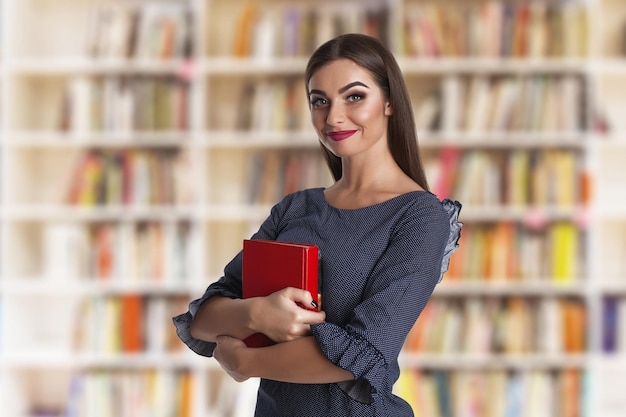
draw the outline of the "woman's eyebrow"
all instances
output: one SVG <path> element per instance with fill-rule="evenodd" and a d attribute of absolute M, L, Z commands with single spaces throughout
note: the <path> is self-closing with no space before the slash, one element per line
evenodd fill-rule
<path fill-rule="evenodd" d="M 354 81 L 339 89 L 338 91 L 339 93 L 343 93 L 351 88 L 355 86 L 361 86 L 369 89 L 369 87 L 365 84 L 359 81 Z"/>
<path fill-rule="evenodd" d="M 358 81 L 354 81 L 342 87 L 338 90 L 338 93 L 343 93 L 351 88 L 355 86 L 360 86 L 370 89 L 367 85 L 362 82 Z M 313 89 L 309 91 L 309 96 L 313 94 L 317 94 L 319 95 L 326 96 L 326 94 L 323 90 Z"/>

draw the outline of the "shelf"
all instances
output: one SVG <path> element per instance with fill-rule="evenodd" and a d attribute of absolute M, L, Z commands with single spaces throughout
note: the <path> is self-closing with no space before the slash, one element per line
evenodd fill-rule
<path fill-rule="evenodd" d="M 534 224 L 557 220 L 565 220 L 582 221 L 587 215 L 588 209 L 583 206 L 569 207 L 563 207 L 549 206 L 545 207 L 523 206 L 512 207 L 491 205 L 486 207 L 464 205 L 461 212 L 460 217 L 460 221 L 471 221 L 475 222 L 482 221 L 516 221 Z"/>
<path fill-rule="evenodd" d="M 185 60 L 145 60 L 133 59 L 129 60 L 109 59 L 98 59 L 84 58 L 47 59 L 33 58 L 19 58 L 7 62 L 6 69 L 10 74 L 43 76 L 79 74 L 89 75 L 130 74 L 163 75 L 186 75 L 194 65 L 193 61 Z"/>
<path fill-rule="evenodd" d="M 601 58 L 592 61 L 588 64 L 590 69 L 600 75 L 626 75 L 626 58 Z"/>
<path fill-rule="evenodd" d="M 154 207 L 112 206 L 82 207 L 63 205 L 26 205 L 5 205 L 4 214 L 6 218 L 15 221 L 53 221 L 58 220 L 85 221 L 144 221 L 148 220 L 161 221 L 176 221 L 202 218 L 201 214 L 202 210 L 195 206 L 180 207 L 176 206 L 168 207 L 164 206 Z"/>
<path fill-rule="evenodd" d="M 465 73 L 561 73 L 566 72 L 579 73 L 585 69 L 588 61 L 580 58 L 564 59 L 528 59 L 470 58 L 422 58 L 398 57 L 398 64 L 406 75 Z M 213 75 L 248 75 L 289 74 L 301 76 L 307 64 L 306 58 L 286 58 L 278 57 L 261 59 L 255 58 L 214 57 L 203 61 L 204 72 Z"/>
<path fill-rule="evenodd" d="M 598 281 L 600 281 L 596 286 L 603 295 L 619 295 L 626 296 L 626 275 L 621 280 L 616 278 L 617 279 L 612 279 L 605 277 L 598 277 Z"/>
<path fill-rule="evenodd" d="M 597 220 L 614 221 L 626 221 L 626 197 L 618 204 L 609 204 L 600 206 L 594 208 L 595 216 L 594 216 Z"/>
<path fill-rule="evenodd" d="M 265 149 L 282 148 L 294 148 L 317 149 L 320 145 L 315 132 L 311 131 L 275 132 L 253 131 L 255 132 L 226 130 L 209 130 L 203 136 L 203 142 L 208 148 L 223 149 L 256 149 L 261 148 Z"/>
<path fill-rule="evenodd" d="M 463 206 L 460 217 L 461 222 L 479 222 L 512 221 L 532 224 L 552 221 L 565 220 L 583 223 L 587 215 L 587 209 L 583 207 L 526 207 L 488 206 L 484 207 L 474 206 Z M 216 204 L 208 206 L 206 218 L 210 220 L 261 220 L 267 217 L 272 205 L 228 204 L 226 205 Z"/>
<path fill-rule="evenodd" d="M 177 147 L 198 145 L 197 141 L 192 140 L 193 133 L 184 131 L 176 132 L 72 132 L 46 131 L 8 131 L 5 136 L 11 139 L 5 140 L 5 147 L 10 148 L 22 148 L 45 147 L 53 148 L 76 147 L 149 147 L 153 148 L 160 147 Z"/>
<path fill-rule="evenodd" d="M 439 74 L 462 73 L 482 74 L 513 73 L 579 73 L 585 70 L 588 64 L 588 60 L 581 58 L 553 58 L 549 59 L 539 58 L 445 58 L 419 58 L 401 57 L 397 60 L 401 68 L 407 75 L 420 74 Z"/>
<path fill-rule="evenodd" d="M 472 280 L 472 282 L 468 282 L 462 279 L 457 280 L 453 279 L 446 280 L 445 275 L 443 281 L 435 289 L 433 296 L 459 296 L 463 297 L 472 296 L 537 296 L 541 297 L 560 296 L 576 296 L 583 297 L 588 290 L 587 283 L 583 280 L 579 280 L 569 283 L 558 283 L 550 282 L 550 278 L 545 278 L 533 280 L 523 280 L 515 282 L 494 279 L 486 280 Z"/>
<path fill-rule="evenodd" d="M 265 219 L 270 213 L 271 209 L 271 205 L 265 205 L 230 204 L 226 205 L 212 205 L 207 208 L 206 215 L 206 219 L 213 221 L 259 221 Z"/>
<path fill-rule="evenodd" d="M 263 220 L 269 213 L 272 205 L 252 205 L 244 203 L 240 204 L 210 204 L 205 207 L 197 206 L 148 207 L 116 206 L 81 207 L 62 205 L 32 205 L 28 204 L 14 205 L 5 205 L 5 217 L 10 220 L 19 221 L 71 220 L 76 221 L 120 221 L 145 220 L 172 221 L 193 219 L 200 220 Z M 513 221 L 529 223 L 562 220 L 581 222 L 588 216 L 588 209 L 584 207 L 551 207 L 464 206 L 461 213 L 460 220 L 468 222 Z M 615 209 L 614 215 L 618 217 L 626 215 L 619 209 Z M 608 217 L 612 211 L 608 209 L 605 212 Z"/>
<path fill-rule="evenodd" d="M 590 360 L 592 361 L 593 365 L 611 370 L 618 370 L 621 372 L 626 372 L 626 352 L 618 352 L 610 354 L 592 354 Z"/>
<path fill-rule="evenodd" d="M 155 368 L 168 369 L 191 368 L 195 370 L 212 369 L 219 368 L 219 365 L 215 362 L 199 356 L 186 353 L 151 353 L 129 354 L 93 354 L 77 352 L 53 352 L 45 355 L 40 351 L 33 352 L 5 353 L 3 360 L 4 366 L 8 368 L 26 368 L 42 370 L 53 368 L 67 368 L 71 369 L 92 368 L 134 369 L 138 370 Z"/>
<path fill-rule="evenodd" d="M 229 56 L 222 56 L 185 60 L 181 59 L 166 61 L 155 60 L 74 58 L 56 59 L 22 58 L 10 61 L 6 66 L 9 72 L 25 75 L 98 74 L 121 74 L 130 73 L 153 74 L 199 74 L 217 76 L 236 76 L 291 75 L 301 77 L 307 64 L 307 58 L 295 57 L 241 58 Z M 608 73 L 626 73 L 626 65 L 622 59 L 601 60 L 591 65 L 585 58 L 503 58 L 423 58 L 399 57 L 398 62 L 405 75 L 465 73 L 579 73 L 589 68 Z"/>
<path fill-rule="evenodd" d="M 222 76 L 246 76 L 291 75 L 301 77 L 306 67 L 307 62 L 307 58 L 289 58 L 273 57 L 261 59 L 259 58 L 239 58 L 225 56 L 221 57 L 211 57 L 201 61 L 200 67 L 199 71 L 207 75 Z"/>
<path fill-rule="evenodd" d="M 529 354 L 511 355 L 489 354 L 471 354 L 459 353 L 439 354 L 404 352 L 400 358 L 400 367 L 415 369 L 427 368 L 464 369 L 498 369 L 502 368 L 511 369 L 532 369 L 541 368 L 545 369 L 564 368 L 583 368 L 589 363 L 586 354 Z"/>
<path fill-rule="evenodd" d="M 551 133 L 537 132 L 498 132 L 488 131 L 486 132 L 418 132 L 418 138 L 420 147 L 432 148 L 448 146 L 462 148 L 552 148 L 556 147 L 563 148 L 583 148 L 587 142 L 585 132 L 555 132 Z"/>
<path fill-rule="evenodd" d="M 96 278 L 73 279 L 68 280 L 63 277 L 53 278 L 25 277 L 5 277 L 5 287 L 3 291 L 7 296 L 36 296 L 67 297 L 105 295 L 120 295 L 129 293 L 143 295 L 163 296 L 178 295 L 194 295 L 205 290 L 207 284 L 197 277 L 190 277 L 181 282 L 163 282 L 163 280 L 138 278 L 136 282 L 129 278 L 118 283 L 114 277 L 109 281 L 100 281 Z"/>
<path fill-rule="evenodd" d="M 6 145 L 10 148 L 35 147 L 115 147 L 127 146 L 168 147 L 188 146 L 226 149 L 287 148 L 319 148 L 319 143 L 315 131 L 264 131 L 206 130 L 207 131 L 155 132 L 106 132 L 8 131 Z M 426 148 L 452 147 L 465 148 L 552 148 L 556 147 L 578 149 L 589 145 L 584 132 L 563 132 L 545 133 L 523 132 L 417 132 L 420 146 Z M 613 140 L 613 144 L 622 143 Z"/>

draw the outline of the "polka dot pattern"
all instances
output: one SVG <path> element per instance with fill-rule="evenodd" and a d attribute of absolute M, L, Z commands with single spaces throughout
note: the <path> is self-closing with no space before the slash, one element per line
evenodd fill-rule
<path fill-rule="evenodd" d="M 417 191 L 404 194 L 378 204 L 358 209 L 337 209 L 326 202 L 322 187 L 292 193 L 272 208 L 271 214 L 252 238 L 316 244 L 321 253 L 323 308 L 326 313 L 326 322 L 312 326 L 312 332 L 323 352 L 330 361 L 352 373 L 356 380 L 335 384 L 293 384 L 261 379 L 255 417 L 374 416 L 404 417 L 413 415 L 409 404 L 392 393 L 392 388 L 399 375 L 398 356 L 407 335 L 429 299 L 451 253 L 450 246 L 456 246 L 461 225 L 456 222 L 461 204 L 440 201 L 430 192 Z M 241 297 L 241 252 L 225 268 L 223 278 L 209 286 L 204 295 L 190 304 L 189 311 L 174 318 L 179 337 L 197 354 L 212 356 L 214 344 L 194 339 L 189 333 L 189 324 L 202 302 L 214 295 Z"/>

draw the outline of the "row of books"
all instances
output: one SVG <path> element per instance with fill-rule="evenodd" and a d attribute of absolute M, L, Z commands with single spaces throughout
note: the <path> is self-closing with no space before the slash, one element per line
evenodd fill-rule
<path fill-rule="evenodd" d="M 626 297 L 622 296 L 608 296 L 604 298 L 602 305 L 602 351 L 608 353 L 621 353 L 626 354 Z"/>
<path fill-rule="evenodd" d="M 124 150 L 88 149 L 82 153 L 75 165 L 73 178 L 71 178 L 67 203 L 80 206 L 115 205 L 143 206 L 166 205 L 180 205 L 189 204 L 193 198 L 191 168 L 188 153 L 175 149 L 128 149 Z"/>
<path fill-rule="evenodd" d="M 388 10 L 384 7 L 368 7 L 356 2 L 346 3 L 329 3 L 320 8 L 314 5 L 296 4 L 275 5 L 271 8 L 261 7 L 254 2 L 248 2 L 240 11 L 233 28 L 233 55 L 240 57 L 270 58 L 277 56 L 309 56 L 315 48 L 327 40 L 343 33 L 360 32 L 379 38 L 386 42 L 388 21 Z"/>
<path fill-rule="evenodd" d="M 573 353 L 580 353 L 587 350 L 587 309 L 582 300 L 573 298 L 535 298 L 514 296 L 516 297 L 465 297 L 441 299 L 437 298 L 431 300 L 421 314 L 406 340 L 405 347 L 409 352 L 424 352 L 442 354 L 507 354 L 514 355 L 536 353 L 554 354 Z"/>
<path fill-rule="evenodd" d="M 190 370 L 150 370 L 142 371 L 88 370 L 73 376 L 70 382 L 67 409 L 63 415 L 67 417 L 81 417 L 85 416 L 96 417 L 147 416 L 160 417 L 190 417 L 195 414 L 192 409 L 194 397 L 194 377 Z"/>
<path fill-rule="evenodd" d="M 525 132 L 581 132 L 585 127 L 584 86 L 581 76 L 571 74 L 559 75 L 519 75 L 515 76 L 461 75 L 449 75 L 444 77 L 439 88 L 417 105 L 415 109 L 417 126 L 422 130 L 441 130 L 445 132 L 455 132 L 462 131 L 475 133 L 520 131 Z"/>
<path fill-rule="evenodd" d="M 138 353 L 143 352 L 152 353 L 175 352 L 181 350 L 183 345 L 176 335 L 174 327 L 171 322 L 172 317 L 187 309 L 189 299 L 185 296 L 145 296 L 130 293 L 121 295 L 106 295 L 90 297 L 83 300 L 76 318 L 74 347 L 76 351 L 92 353 L 112 354 L 119 353 Z"/>
<path fill-rule="evenodd" d="M 576 417 L 584 415 L 586 391 L 586 374 L 577 369 L 566 369 L 561 371 L 539 370 L 519 370 L 509 372 L 504 370 L 472 371 L 419 371 L 404 369 L 394 390 L 411 404 L 416 417 L 517 417 L 521 416 L 546 417 Z"/>
<path fill-rule="evenodd" d="M 420 130 L 441 130 L 445 132 L 463 131 L 473 133 L 517 131 L 530 132 L 579 132 L 585 128 L 582 78 L 574 75 L 495 77 L 480 75 L 469 77 L 451 75 L 445 77 L 437 90 L 417 102 L 415 108 L 416 124 Z M 86 77 L 74 77 L 68 82 L 59 113 L 59 130 L 79 133 L 95 131 L 111 132 L 185 130 L 189 128 L 189 83 L 177 77 L 127 76 Z M 299 78 L 245 83 L 241 91 L 234 125 L 220 127 L 241 130 L 276 131 L 300 130 L 309 127 L 308 104 Z"/>
<path fill-rule="evenodd" d="M 548 1 L 516 2 L 487 0 L 481 2 L 442 4 L 433 1 L 428 4 L 421 2 L 407 2 L 407 8 L 405 12 L 404 47 L 403 53 L 410 56 L 426 57 L 463 56 L 543 58 L 554 57 L 581 57 L 587 54 L 586 46 L 588 17 L 584 4 L 572 2 L 552 2 Z"/>
<path fill-rule="evenodd" d="M 152 2 L 143 4 L 99 4 L 92 8 L 87 36 L 87 46 L 89 55 L 96 58 L 115 59 L 167 59 L 187 57 L 192 55 L 193 32 L 193 14 L 187 2 Z"/>
<path fill-rule="evenodd" d="M 247 188 L 247 204 L 274 204 L 284 196 L 292 192 L 307 188 L 317 187 L 328 182 L 328 169 L 319 151 L 309 152 L 290 151 L 280 152 L 271 150 L 252 153 L 248 164 L 250 168 L 248 177 L 249 181 Z"/>
<path fill-rule="evenodd" d="M 584 240 L 585 235 L 576 224 L 562 221 L 530 224 L 508 221 L 493 223 L 469 223 L 464 225 L 460 246 L 452 258 L 445 277 L 447 281 L 464 282 L 481 281 L 485 283 L 510 282 L 553 282 L 557 284 L 573 283 L 585 276 L 586 258 Z"/>
<path fill-rule="evenodd" d="M 197 241 L 197 229 L 188 221 L 180 221 L 152 222 L 144 221 L 133 223 L 110 222 L 79 224 L 75 223 L 49 223 L 45 225 L 43 237 L 43 275 L 52 280 L 66 280 L 86 279 L 112 282 L 137 283 L 146 282 L 168 284 L 184 282 L 191 276 L 198 246 Z"/>
<path fill-rule="evenodd" d="M 452 196 L 468 206 L 507 206 L 518 207 L 531 206 L 540 207 L 544 206 L 569 207 L 579 204 L 584 204 L 589 201 L 588 189 L 585 183 L 587 178 L 580 152 L 566 149 L 517 149 L 497 150 L 475 149 L 464 151 L 457 148 L 444 148 L 438 152 L 435 158 L 426 159 L 425 168 L 434 193 L 441 198 Z"/>
<path fill-rule="evenodd" d="M 77 76 L 68 80 L 60 107 L 59 130 L 78 133 L 93 132 L 171 131 L 187 130 L 189 126 L 189 83 L 179 77 L 169 76 L 113 76 L 99 77 Z"/>
<path fill-rule="evenodd" d="M 492 132 L 540 132 L 547 133 L 564 132 L 569 133 L 581 131 L 585 128 L 583 82 L 579 76 L 573 75 L 492 76 L 480 75 L 470 76 L 450 75 L 445 77 L 431 94 L 415 101 L 414 112 L 418 129 L 424 131 L 483 133 Z M 218 126 L 227 129 L 269 131 L 304 130 L 310 126 L 308 104 L 299 78 L 255 81 L 246 83 L 240 92 L 234 126 Z M 220 119 L 215 123 L 224 123 Z"/>
<path fill-rule="evenodd" d="M 250 82 L 243 86 L 237 109 L 237 116 L 234 128 L 238 130 L 271 131 L 279 131 L 302 130 L 310 126 L 308 103 L 304 93 L 303 83 L 302 79 L 275 79 L 270 81 Z"/>

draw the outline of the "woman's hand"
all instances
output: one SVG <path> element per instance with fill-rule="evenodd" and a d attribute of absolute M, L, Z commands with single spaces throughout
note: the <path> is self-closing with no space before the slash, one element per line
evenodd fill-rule
<path fill-rule="evenodd" d="M 246 375 L 244 370 L 246 369 L 245 354 L 248 349 L 244 342 L 238 339 L 228 336 L 218 336 L 216 341 L 217 345 L 213 352 L 213 356 L 224 370 L 237 382 L 243 382 L 250 378 L 250 375 Z"/>
<path fill-rule="evenodd" d="M 324 322 L 326 314 L 322 311 L 312 311 L 301 307 L 314 308 L 311 294 L 305 290 L 290 287 L 276 292 L 266 297 L 259 297 L 253 308 L 251 317 L 254 328 L 276 342 L 290 341 L 311 334 L 310 325 Z"/>

